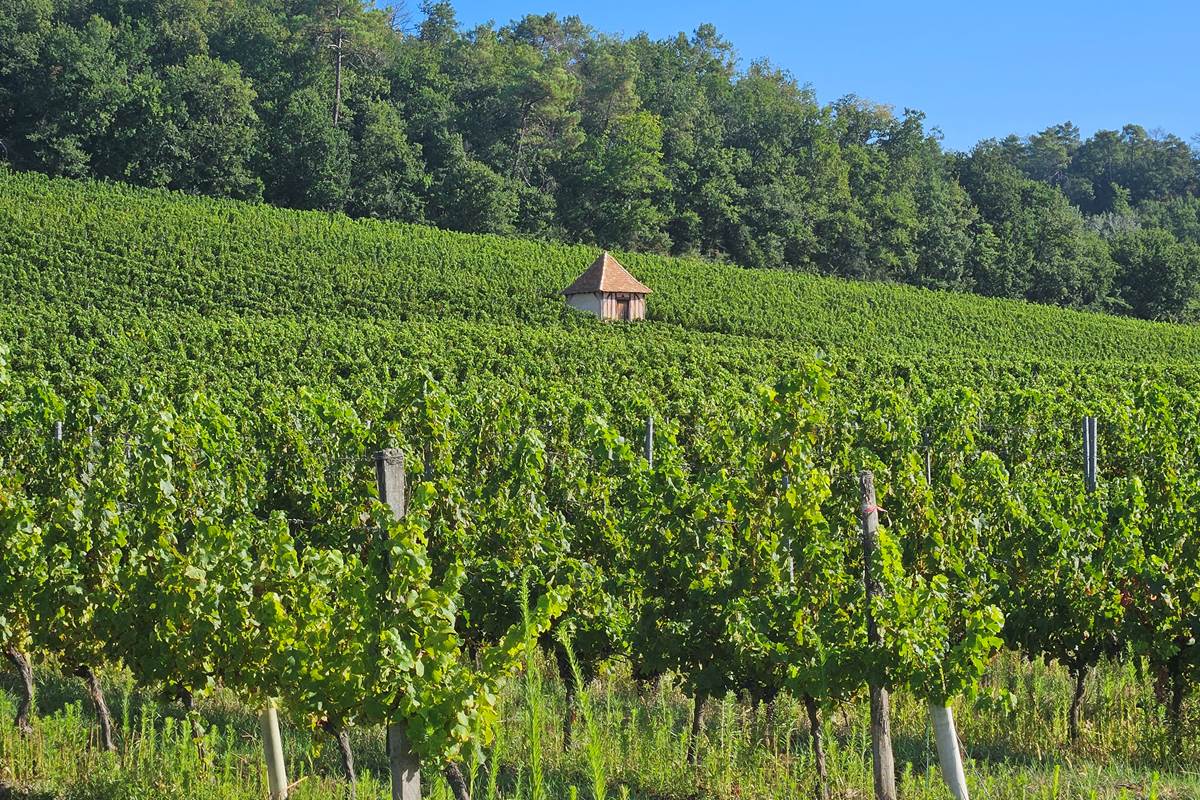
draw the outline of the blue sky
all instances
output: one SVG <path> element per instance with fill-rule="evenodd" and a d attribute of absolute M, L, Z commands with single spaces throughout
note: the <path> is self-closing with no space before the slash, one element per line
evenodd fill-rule
<path fill-rule="evenodd" d="M 577 0 L 457 0 L 454 5 L 464 27 L 491 20 L 502 23 L 529 13 L 576 14 L 598 31 L 631 35 L 644 31 L 658 39 L 711 22 L 737 48 L 742 66 L 764 57 L 813 86 L 823 103 L 851 93 L 901 109 L 912 106 L 926 112 L 927 125 L 941 128 L 948 148 L 969 149 L 978 139 L 1015 133 L 1025 135 L 1069 119 L 1087 134 L 1133 122 L 1191 138 L 1200 133 L 1200 0 L 1062 2 L 1013 0 L 1001 3 L 957 2 L 782 2 L 743 0 L 738 3 L 612 0 L 594 4 Z"/>

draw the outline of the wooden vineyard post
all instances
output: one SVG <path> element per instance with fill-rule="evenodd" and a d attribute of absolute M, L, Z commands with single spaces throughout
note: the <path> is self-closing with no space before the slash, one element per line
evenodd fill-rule
<path fill-rule="evenodd" d="M 264 754 L 267 766 L 268 786 L 270 800 L 286 800 L 288 793 L 288 785 L 277 711 L 273 700 L 268 700 L 265 708 L 260 715 L 260 726 L 263 742 Z"/>
<path fill-rule="evenodd" d="M 392 800 L 421 800 L 420 761 L 409 743 L 404 725 L 400 723 L 390 723 L 387 728 L 387 751 L 391 778 Z M 389 507 L 395 520 L 402 518 L 406 510 L 405 466 L 402 450 L 391 448 L 376 452 L 375 458 L 377 490 L 381 501 Z"/>
<path fill-rule="evenodd" d="M 694 767 L 699 765 L 699 751 L 700 737 L 703 731 L 703 710 L 706 697 L 702 691 L 696 690 L 693 701 L 692 717 L 690 735 L 688 742 L 686 757 L 689 765 Z"/>
<path fill-rule="evenodd" d="M 21 685 L 21 696 L 14 720 L 14 724 L 18 732 L 23 735 L 31 734 L 33 730 L 31 720 L 34 709 L 34 681 L 29 658 L 14 645 L 10 644 L 5 648 L 5 655 L 17 672 Z"/>
<path fill-rule="evenodd" d="M 870 707 L 875 796 L 877 800 L 897 800 L 895 770 L 890 728 L 889 696 L 887 691 L 877 680 L 870 683 Z M 873 473 L 864 469 L 860 474 L 862 534 L 862 541 L 864 560 L 864 582 L 866 591 L 868 640 L 872 647 L 882 646 L 882 636 L 877 625 L 871 608 L 875 598 L 881 594 L 881 586 L 872 573 L 872 565 L 878 544 L 878 512 Z"/>

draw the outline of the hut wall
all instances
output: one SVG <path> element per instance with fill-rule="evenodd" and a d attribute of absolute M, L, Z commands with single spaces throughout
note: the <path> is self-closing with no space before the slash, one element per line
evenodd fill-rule
<path fill-rule="evenodd" d="M 578 310 L 593 314 L 603 319 L 610 320 L 618 320 L 618 299 L 625 298 L 629 299 L 630 320 L 640 320 L 645 318 L 646 310 L 646 299 L 644 295 L 629 293 L 620 293 L 599 292 L 593 293 L 569 295 L 566 302 L 572 307 Z"/>
<path fill-rule="evenodd" d="M 618 301 L 622 299 L 629 299 L 630 320 L 639 320 L 645 318 L 645 296 L 633 293 L 601 293 L 601 297 L 599 314 L 603 319 L 614 320 L 619 320 Z"/>
<path fill-rule="evenodd" d="M 573 308 L 599 316 L 603 316 L 602 311 L 602 303 L 600 293 L 588 293 L 571 295 L 567 297 L 568 304 Z"/>
<path fill-rule="evenodd" d="M 646 295 L 633 295 L 631 303 L 631 319 L 636 320 L 641 320 L 645 319 L 646 313 Z"/>

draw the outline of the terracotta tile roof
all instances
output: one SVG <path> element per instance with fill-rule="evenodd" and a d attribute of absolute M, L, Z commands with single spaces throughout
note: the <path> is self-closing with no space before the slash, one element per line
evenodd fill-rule
<path fill-rule="evenodd" d="M 600 292 L 616 292 L 642 294 L 649 294 L 652 290 L 637 280 L 614 258 L 606 250 L 562 293 L 567 296 L 578 294 Z"/>

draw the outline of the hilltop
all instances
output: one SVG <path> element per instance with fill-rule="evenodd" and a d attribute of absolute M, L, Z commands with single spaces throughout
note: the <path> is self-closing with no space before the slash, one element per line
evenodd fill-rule
<path fill-rule="evenodd" d="M 146 24 L 141 14 L 177 16 L 176 7 L 76 0 L 49 0 L 0 15 L 0 161 L 18 170 L 139 185 L 467 232 L 598 244 L 615 251 L 696 254 L 749 267 L 783 269 L 975 293 L 1156 320 L 1200 322 L 1200 155 L 1185 138 L 1134 124 L 1088 134 L 1066 121 L 1025 136 L 998 129 L 964 153 L 945 150 L 936 122 L 908 101 L 894 108 L 852 94 L 821 103 L 815 87 L 766 60 L 741 61 L 736 46 L 709 23 L 662 39 L 600 33 L 583 18 L 536 13 L 466 28 L 448 0 L 423 3 L 412 13 L 367 2 L 274 3 L 240 0 L 188 5 L 184 36 L 171 25 Z"/>
<path fill-rule="evenodd" d="M 668 383 L 756 383 L 776 369 L 820 353 L 839 363 L 909 364 L 931 377 L 944 379 L 945 364 L 971 371 L 1092 368 L 1117 379 L 1131 369 L 1168 368 L 1188 370 L 1200 339 L 1195 327 L 1148 322 L 971 295 L 639 254 L 617 254 L 634 273 L 653 287 L 647 322 L 629 326 L 601 323 L 565 308 L 559 291 L 595 257 L 596 249 L 497 236 L 454 233 L 418 225 L 374 221 L 90 181 L 54 179 L 35 174 L 0 173 L 0 294 L 6 311 L 0 334 L 16 348 L 16 363 L 64 374 L 128 375 L 142 370 L 192 372 L 217 380 L 228 373 L 278 380 L 352 380 L 426 367 L 454 375 L 531 373 L 602 386 L 615 376 L 665 395 Z"/>

